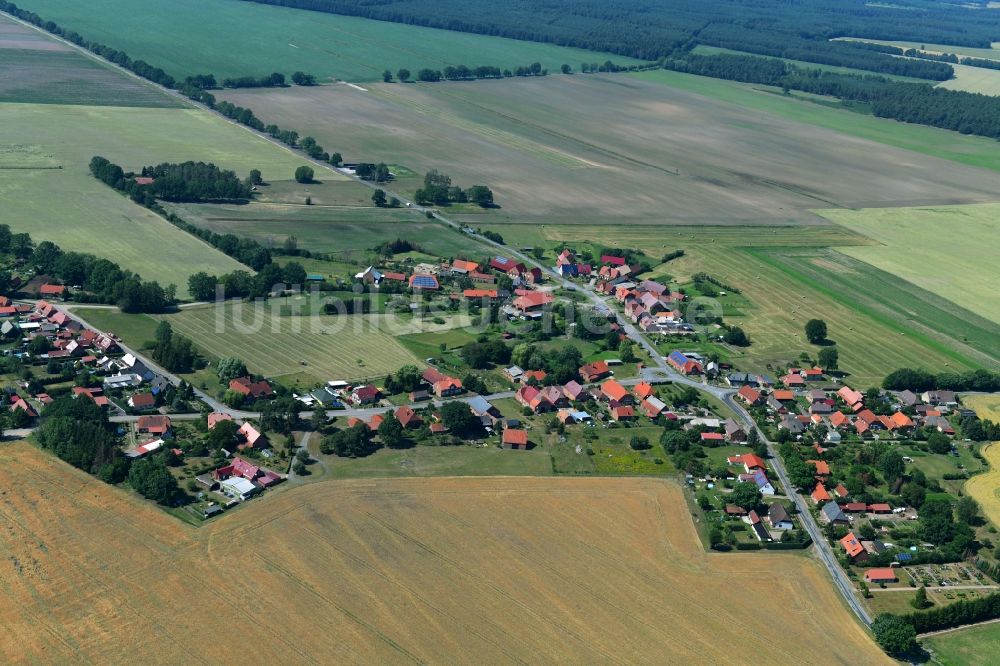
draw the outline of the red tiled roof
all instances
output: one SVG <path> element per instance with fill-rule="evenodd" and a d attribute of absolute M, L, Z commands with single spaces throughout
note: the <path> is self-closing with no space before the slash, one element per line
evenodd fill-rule
<path fill-rule="evenodd" d="M 503 444 L 518 445 L 526 445 L 528 441 L 528 436 L 525 430 L 507 428 L 503 431 L 502 440 Z"/>
<path fill-rule="evenodd" d="M 601 384 L 600 389 L 603 394 L 610 400 L 620 401 L 628 395 L 628 390 L 614 379 L 609 379 Z"/>
<path fill-rule="evenodd" d="M 852 533 L 850 533 L 841 539 L 840 538 L 840 543 L 847 553 L 849 557 L 853 558 L 865 551 L 858 538 Z"/>

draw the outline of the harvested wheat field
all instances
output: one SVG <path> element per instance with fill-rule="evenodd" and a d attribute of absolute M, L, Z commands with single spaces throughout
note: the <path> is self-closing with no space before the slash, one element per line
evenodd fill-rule
<path fill-rule="evenodd" d="M 706 555 L 698 544 L 679 487 L 667 482 L 643 479 L 457 478 L 322 482 L 274 492 L 200 530 L 189 526 L 22 443 L 0 447 L 0 624 L 1 662 L 228 663 L 507 663 L 511 662 L 622 663 L 881 663 L 887 661 L 841 603 L 821 568 L 809 558 L 788 554 Z"/>
<path fill-rule="evenodd" d="M 1000 525 L 1000 443 L 995 442 L 988 445 L 982 449 L 982 454 L 988 462 L 990 468 L 987 472 L 974 476 L 965 483 L 964 490 L 966 494 L 974 498 L 981 506 L 984 515 L 995 525 Z M 962 400 L 968 403 L 968 396 Z"/>

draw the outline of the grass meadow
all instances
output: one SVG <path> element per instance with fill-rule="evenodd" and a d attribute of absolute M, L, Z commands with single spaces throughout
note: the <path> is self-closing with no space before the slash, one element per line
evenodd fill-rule
<path fill-rule="evenodd" d="M 175 314 L 163 315 L 158 318 L 171 322 L 174 331 L 189 338 L 210 357 L 217 358 L 235 355 L 244 360 L 251 371 L 306 388 L 328 380 L 377 379 L 407 363 L 418 363 L 417 359 L 388 332 L 380 327 L 380 319 L 375 316 L 316 317 L 315 322 L 310 318 L 270 316 L 270 309 L 260 308 L 259 331 L 249 305 L 243 317 L 231 307 L 207 306 L 187 309 Z"/>
<path fill-rule="evenodd" d="M 211 73 L 220 78 L 249 75 L 260 76 L 276 71 L 289 75 L 299 69 L 325 80 L 335 78 L 353 82 L 380 81 L 386 67 L 395 73 L 402 66 L 414 72 L 426 67 L 441 69 L 448 65 L 491 65 L 511 69 L 537 61 L 554 73 L 566 62 L 577 70 L 581 62 L 603 62 L 609 58 L 620 64 L 639 62 L 626 57 L 552 45 L 415 26 L 231 0 L 175 0 L 169 3 L 151 1 L 93 0 L 84 4 L 59 0 L 28 0 L 18 4 L 89 38 L 125 51 L 132 57 L 146 60 L 180 79 L 198 73 Z"/>
<path fill-rule="evenodd" d="M 289 235 L 295 236 L 300 247 L 314 251 L 338 254 L 346 261 L 362 262 L 367 252 L 382 242 L 403 238 L 418 244 L 425 252 L 442 257 L 457 256 L 470 253 L 483 254 L 483 246 L 465 235 L 407 209 L 389 209 L 350 205 L 302 205 L 300 200 L 298 204 L 254 203 L 246 205 L 186 204 L 174 207 L 180 215 L 198 226 L 222 233 L 232 233 L 242 237 L 252 238 L 266 245 L 281 245 Z M 352 183 L 354 187 L 366 189 Z"/>
<path fill-rule="evenodd" d="M 941 666 L 970 666 L 991 664 L 1000 650 L 1000 624 L 993 624 L 963 629 L 921 639 L 921 644 L 932 656 L 932 663 Z"/>
<path fill-rule="evenodd" d="M 739 87 L 732 99 L 714 99 L 698 88 L 684 89 L 683 82 L 717 81 L 692 76 L 677 85 L 655 73 L 648 80 L 625 74 L 560 76 L 548 79 L 463 82 L 434 85 L 371 84 L 366 93 L 344 86 L 220 91 L 219 97 L 254 110 L 262 117 L 315 136 L 322 145 L 340 151 L 348 161 L 386 161 L 421 175 L 432 168 L 450 174 L 458 185 L 488 184 L 500 209 L 451 209 L 448 214 L 470 224 L 577 224 L 626 226 L 823 224 L 811 210 L 818 208 L 991 201 L 995 196 L 996 175 L 814 126 L 808 119 L 814 109 L 848 117 L 844 125 L 864 116 Z M 804 117 L 786 118 L 744 103 L 746 97 L 800 108 Z M 392 186 L 411 195 L 421 184 L 420 177 L 402 176 Z M 962 137 L 942 130 L 939 137 L 953 141 Z M 994 142 L 982 140 L 990 155 L 995 160 Z"/>
<path fill-rule="evenodd" d="M 301 662 L 331 655 L 346 663 L 553 662 L 640 661 L 669 647 L 671 660 L 719 663 L 743 660 L 748 653 L 767 663 L 800 662 L 803 654 L 823 655 L 830 664 L 891 664 L 843 605 L 823 568 L 813 560 L 779 553 L 705 554 L 692 525 L 680 486 L 663 480 L 515 478 L 351 479 L 282 486 L 199 528 L 182 523 L 129 491 L 110 486 L 24 443 L 0 446 L 0 477 L 7 528 L 0 535 L 0 549 L 10 564 L 0 571 L 0 661 L 137 663 L 152 654 L 164 662 L 233 662 L 233 645 L 218 638 L 232 632 L 234 613 L 241 619 L 240 640 Z M 794 614 L 796 632 L 773 618 Z"/>
<path fill-rule="evenodd" d="M 964 206 L 943 206 L 908 208 L 879 208 L 860 210 L 830 210 L 820 211 L 824 217 L 874 239 L 879 245 L 845 248 L 844 252 L 963 306 L 1000 324 L 1000 295 L 996 292 L 997 272 L 996 249 L 1000 244 L 1000 230 L 995 222 L 1000 212 L 1000 203 Z"/>
<path fill-rule="evenodd" d="M 259 167 L 268 178 L 289 178 L 301 161 L 285 151 L 209 113 L 192 109 L 143 108 L 0 103 L 0 197 L 3 201 L 3 221 L 16 231 L 29 232 L 36 241 L 52 240 L 65 249 L 92 253 L 109 258 L 149 279 L 179 286 L 178 294 L 186 295 L 187 276 L 200 270 L 218 274 L 244 267 L 239 263 L 132 202 L 93 178 L 87 169 L 90 158 L 100 154 L 130 170 L 166 161 L 205 160 L 244 174 Z"/>

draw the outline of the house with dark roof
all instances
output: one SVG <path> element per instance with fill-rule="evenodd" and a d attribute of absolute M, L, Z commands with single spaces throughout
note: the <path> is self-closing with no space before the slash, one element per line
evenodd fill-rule
<path fill-rule="evenodd" d="M 440 288 L 437 277 L 431 274 L 421 273 L 415 273 L 409 277 L 409 287 L 415 291 L 434 291 Z"/>
<path fill-rule="evenodd" d="M 767 519 L 773 529 L 779 529 L 783 530 L 792 529 L 794 526 L 793 522 L 784 505 L 779 502 L 776 502 L 770 505 L 767 515 Z"/>
<path fill-rule="evenodd" d="M 849 524 L 850 521 L 847 515 L 836 502 L 829 501 L 820 508 L 820 515 L 829 523 L 844 525 Z"/>
<path fill-rule="evenodd" d="M 672 351 L 667 358 L 668 363 L 678 371 L 685 375 L 700 374 L 704 374 L 704 369 L 701 363 L 693 359 L 678 351 Z"/>

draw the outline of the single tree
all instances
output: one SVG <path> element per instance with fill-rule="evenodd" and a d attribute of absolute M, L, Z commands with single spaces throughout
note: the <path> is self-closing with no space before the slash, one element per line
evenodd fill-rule
<path fill-rule="evenodd" d="M 976 500 L 967 495 L 959 498 L 956 507 L 956 516 L 959 521 L 967 525 L 973 525 L 978 522 L 979 510 L 979 506 Z"/>
<path fill-rule="evenodd" d="M 327 424 L 327 417 L 326 410 L 319 404 L 314 410 L 310 420 L 310 423 L 313 431 L 319 431 Z"/>
<path fill-rule="evenodd" d="M 912 624 L 902 617 L 888 613 L 882 613 L 876 617 L 871 626 L 875 639 L 882 649 L 891 655 L 900 655 L 908 653 L 916 647 L 916 633 Z"/>
<path fill-rule="evenodd" d="M 388 413 L 378 427 L 378 435 L 384 445 L 390 448 L 397 448 L 403 443 L 404 437 L 404 431 L 401 423 L 392 413 Z"/>
<path fill-rule="evenodd" d="M 294 173 L 294 177 L 296 182 L 304 184 L 313 182 L 314 172 L 311 167 L 303 165 L 297 168 Z"/>
<path fill-rule="evenodd" d="M 383 72 L 382 76 L 384 82 L 388 83 L 393 81 L 393 75 L 391 71 L 387 69 Z"/>
<path fill-rule="evenodd" d="M 910 602 L 913 607 L 919 610 L 925 609 L 932 605 L 927 596 L 926 587 L 922 585 L 917 591 L 914 597 Z"/>
<path fill-rule="evenodd" d="M 570 65 L 568 64 L 564 64 L 562 65 L 561 66 L 561 72 L 564 74 L 570 74 L 572 73 L 572 69 Z"/>
<path fill-rule="evenodd" d="M 332 166 L 338 167 L 342 164 L 343 158 L 340 152 L 335 152 L 331 154 L 329 162 Z"/>
<path fill-rule="evenodd" d="M 818 356 L 819 365 L 825 370 L 829 371 L 838 369 L 839 355 L 837 348 L 834 346 L 826 347 L 820 350 Z"/>
<path fill-rule="evenodd" d="M 827 334 L 827 327 L 825 321 L 817 319 L 810 319 L 805 325 L 805 332 L 807 340 L 813 344 L 817 344 L 826 340 Z"/>
<path fill-rule="evenodd" d="M 377 207 L 385 207 L 387 204 L 387 198 L 385 193 L 382 189 L 377 189 L 372 193 L 371 200 L 373 204 Z"/>
<path fill-rule="evenodd" d="M 263 183 L 262 174 L 260 170 L 256 169 L 252 169 L 249 174 L 250 182 L 254 185 L 259 185 Z"/>
<path fill-rule="evenodd" d="M 755 483 L 743 482 L 737 483 L 729 497 L 732 503 L 749 511 L 754 509 L 760 504 L 762 496 L 760 491 Z"/>
<path fill-rule="evenodd" d="M 411 76 L 411 71 L 405 68 L 402 68 L 398 70 L 396 75 L 399 81 L 404 82 L 408 82 Z"/>

